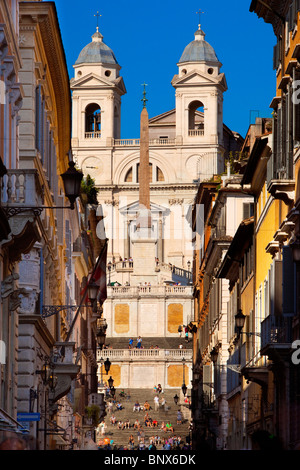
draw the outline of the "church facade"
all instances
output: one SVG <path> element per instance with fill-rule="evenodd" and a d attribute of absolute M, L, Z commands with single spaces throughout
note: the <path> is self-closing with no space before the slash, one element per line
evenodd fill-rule
<path fill-rule="evenodd" d="M 193 234 L 191 228 L 191 213 L 199 182 L 210 180 L 224 172 L 224 162 L 230 153 L 240 149 L 240 137 L 223 124 L 223 94 L 227 89 L 225 76 L 221 71 L 221 64 L 199 25 L 193 41 L 185 47 L 178 63 L 178 72 L 172 80 L 175 96 L 175 108 L 149 119 L 149 174 L 151 225 L 151 240 L 136 241 L 141 159 L 141 138 L 128 139 L 121 137 L 121 101 L 126 89 L 114 52 L 105 44 L 98 28 L 90 43 L 81 51 L 74 67 L 74 77 L 71 81 L 73 112 L 72 147 L 75 161 L 85 174 L 92 177 L 99 188 L 98 202 L 103 211 L 106 234 L 108 238 L 108 297 L 103 306 L 108 325 L 107 336 L 107 348 L 99 352 L 99 362 L 109 356 L 112 363 L 111 371 L 115 387 L 130 388 L 150 388 L 159 383 L 165 388 L 181 389 L 183 380 L 189 387 L 191 378 L 192 344 L 183 331 L 193 320 L 192 270 L 193 262 Z M 142 348 L 136 348 L 138 336 L 142 338 Z M 133 347 L 129 347 L 130 337 L 134 340 Z M 178 331 L 179 325 L 183 330 L 182 334 Z"/>

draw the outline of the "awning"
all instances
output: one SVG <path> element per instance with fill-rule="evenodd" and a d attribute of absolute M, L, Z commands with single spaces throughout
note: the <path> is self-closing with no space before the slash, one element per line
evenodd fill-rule
<path fill-rule="evenodd" d="M 24 433 L 29 431 L 25 428 L 13 418 L 7 414 L 4 410 L 0 409 L 0 431 L 7 431 L 18 433 Z"/>

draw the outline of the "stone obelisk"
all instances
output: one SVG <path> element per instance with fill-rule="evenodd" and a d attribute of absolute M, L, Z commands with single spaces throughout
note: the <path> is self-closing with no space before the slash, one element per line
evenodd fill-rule
<path fill-rule="evenodd" d="M 150 186 L 149 163 L 149 122 L 148 113 L 146 107 L 146 93 L 144 88 L 143 108 L 141 113 L 140 122 L 140 152 L 139 175 L 139 211 L 137 224 L 137 228 L 144 231 L 151 228 L 151 219 L 150 196 Z"/>
<path fill-rule="evenodd" d="M 137 215 L 135 236 L 132 239 L 133 249 L 134 271 L 133 275 L 137 283 L 141 283 L 154 281 L 157 276 L 155 269 L 156 247 L 157 240 L 152 229 L 150 197 L 150 181 L 149 158 L 149 122 L 146 106 L 145 88 L 143 100 L 144 104 L 140 120 L 140 152 L 139 175 L 139 210 Z"/>

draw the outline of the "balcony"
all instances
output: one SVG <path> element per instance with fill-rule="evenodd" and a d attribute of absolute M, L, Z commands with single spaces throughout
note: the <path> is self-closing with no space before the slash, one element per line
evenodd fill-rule
<path fill-rule="evenodd" d="M 190 129 L 188 132 L 189 137 L 193 137 L 204 136 L 204 130 L 202 129 Z"/>
<path fill-rule="evenodd" d="M 193 291 L 193 286 L 152 286 L 146 285 L 144 286 L 110 286 L 107 288 L 108 298 L 130 298 L 151 297 L 155 296 L 160 297 L 192 297 Z"/>
<path fill-rule="evenodd" d="M 261 324 L 261 355 L 267 355 L 271 359 L 275 359 L 279 356 L 283 357 L 290 353 L 291 349 L 292 335 L 292 316 L 281 316 L 269 315 Z"/>
<path fill-rule="evenodd" d="M 114 145 L 115 147 L 134 146 L 140 146 L 140 139 L 138 138 L 136 139 L 114 139 Z M 175 145 L 176 142 L 175 139 L 163 138 L 158 138 L 156 139 L 150 139 L 149 142 L 149 146 L 162 146 Z"/>
<path fill-rule="evenodd" d="M 100 139 L 101 137 L 101 132 L 86 132 L 85 135 L 85 139 Z"/>
<path fill-rule="evenodd" d="M 71 388 L 72 382 L 77 376 L 80 370 L 80 365 L 74 364 L 74 357 L 75 343 L 71 342 L 56 342 L 55 345 L 55 352 L 53 356 L 54 369 L 53 370 L 54 375 L 57 377 L 57 384 L 54 390 L 52 390 L 49 396 L 49 399 L 52 404 L 56 403 L 59 399 L 67 395 Z"/>
<path fill-rule="evenodd" d="M 7 244 L 12 260 L 17 260 L 22 253 L 27 253 L 31 249 L 35 242 L 40 240 L 41 235 L 36 218 L 41 212 L 40 206 L 42 205 L 41 200 L 37 192 L 37 170 L 29 169 L 8 169 L 7 174 L 3 176 L 1 198 L 2 204 L 2 208 L 8 219 L 11 231 L 8 240 L 3 242 L 3 246 Z"/>
<path fill-rule="evenodd" d="M 126 362 L 130 361 L 131 362 L 143 360 L 144 361 L 163 361 L 161 362 L 170 361 L 182 361 L 183 357 L 188 362 L 192 360 L 192 350 L 176 349 L 172 350 L 158 349 L 105 349 L 101 351 L 99 349 L 97 352 L 97 360 L 99 361 L 101 357 L 104 359 L 109 358 L 111 361 Z"/>

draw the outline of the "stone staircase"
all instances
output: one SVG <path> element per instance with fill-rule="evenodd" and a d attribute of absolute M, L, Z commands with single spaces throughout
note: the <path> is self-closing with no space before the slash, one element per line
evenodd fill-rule
<path fill-rule="evenodd" d="M 144 389 L 124 390 L 126 398 L 120 396 L 121 389 L 116 390 L 115 401 L 120 401 L 123 407 L 123 410 L 117 410 L 114 403 L 112 412 L 109 411 L 109 407 L 107 406 L 105 421 L 105 434 L 97 433 L 97 444 L 105 439 L 108 439 L 113 442 L 112 446 L 119 448 L 125 446 L 129 448 L 129 439 L 131 435 L 134 437 L 134 449 L 137 449 L 139 443 L 138 439 L 139 435 L 138 430 L 133 427 L 137 418 L 141 426 L 140 432 L 146 446 L 150 445 L 150 438 L 153 436 L 159 436 L 160 442 L 156 449 L 161 449 L 164 441 L 173 436 L 180 436 L 182 444 L 186 442 L 186 439 L 189 435 L 189 425 L 190 411 L 185 407 L 180 406 L 178 402 L 176 406 L 173 398 L 175 394 L 179 395 L 179 391 L 169 390 L 165 390 L 159 394 L 160 401 L 164 396 L 167 406 L 165 410 L 161 405 L 157 411 L 154 407 L 154 397 L 156 394 L 154 390 Z M 142 406 L 147 400 L 151 407 L 148 413 L 151 418 L 158 421 L 158 428 L 144 426 L 144 417 L 147 411 L 133 411 L 133 407 L 137 400 Z M 129 420 L 130 424 L 130 429 L 118 429 L 118 420 L 124 421 Z M 170 422 L 173 427 L 173 431 L 164 432 L 161 428 L 162 421 L 165 423 Z M 177 412 L 180 408 L 182 412 L 182 424 L 177 424 Z M 110 419 L 113 413 L 116 419 L 116 424 L 112 425 Z M 106 402 L 113 401 L 107 397 Z"/>

